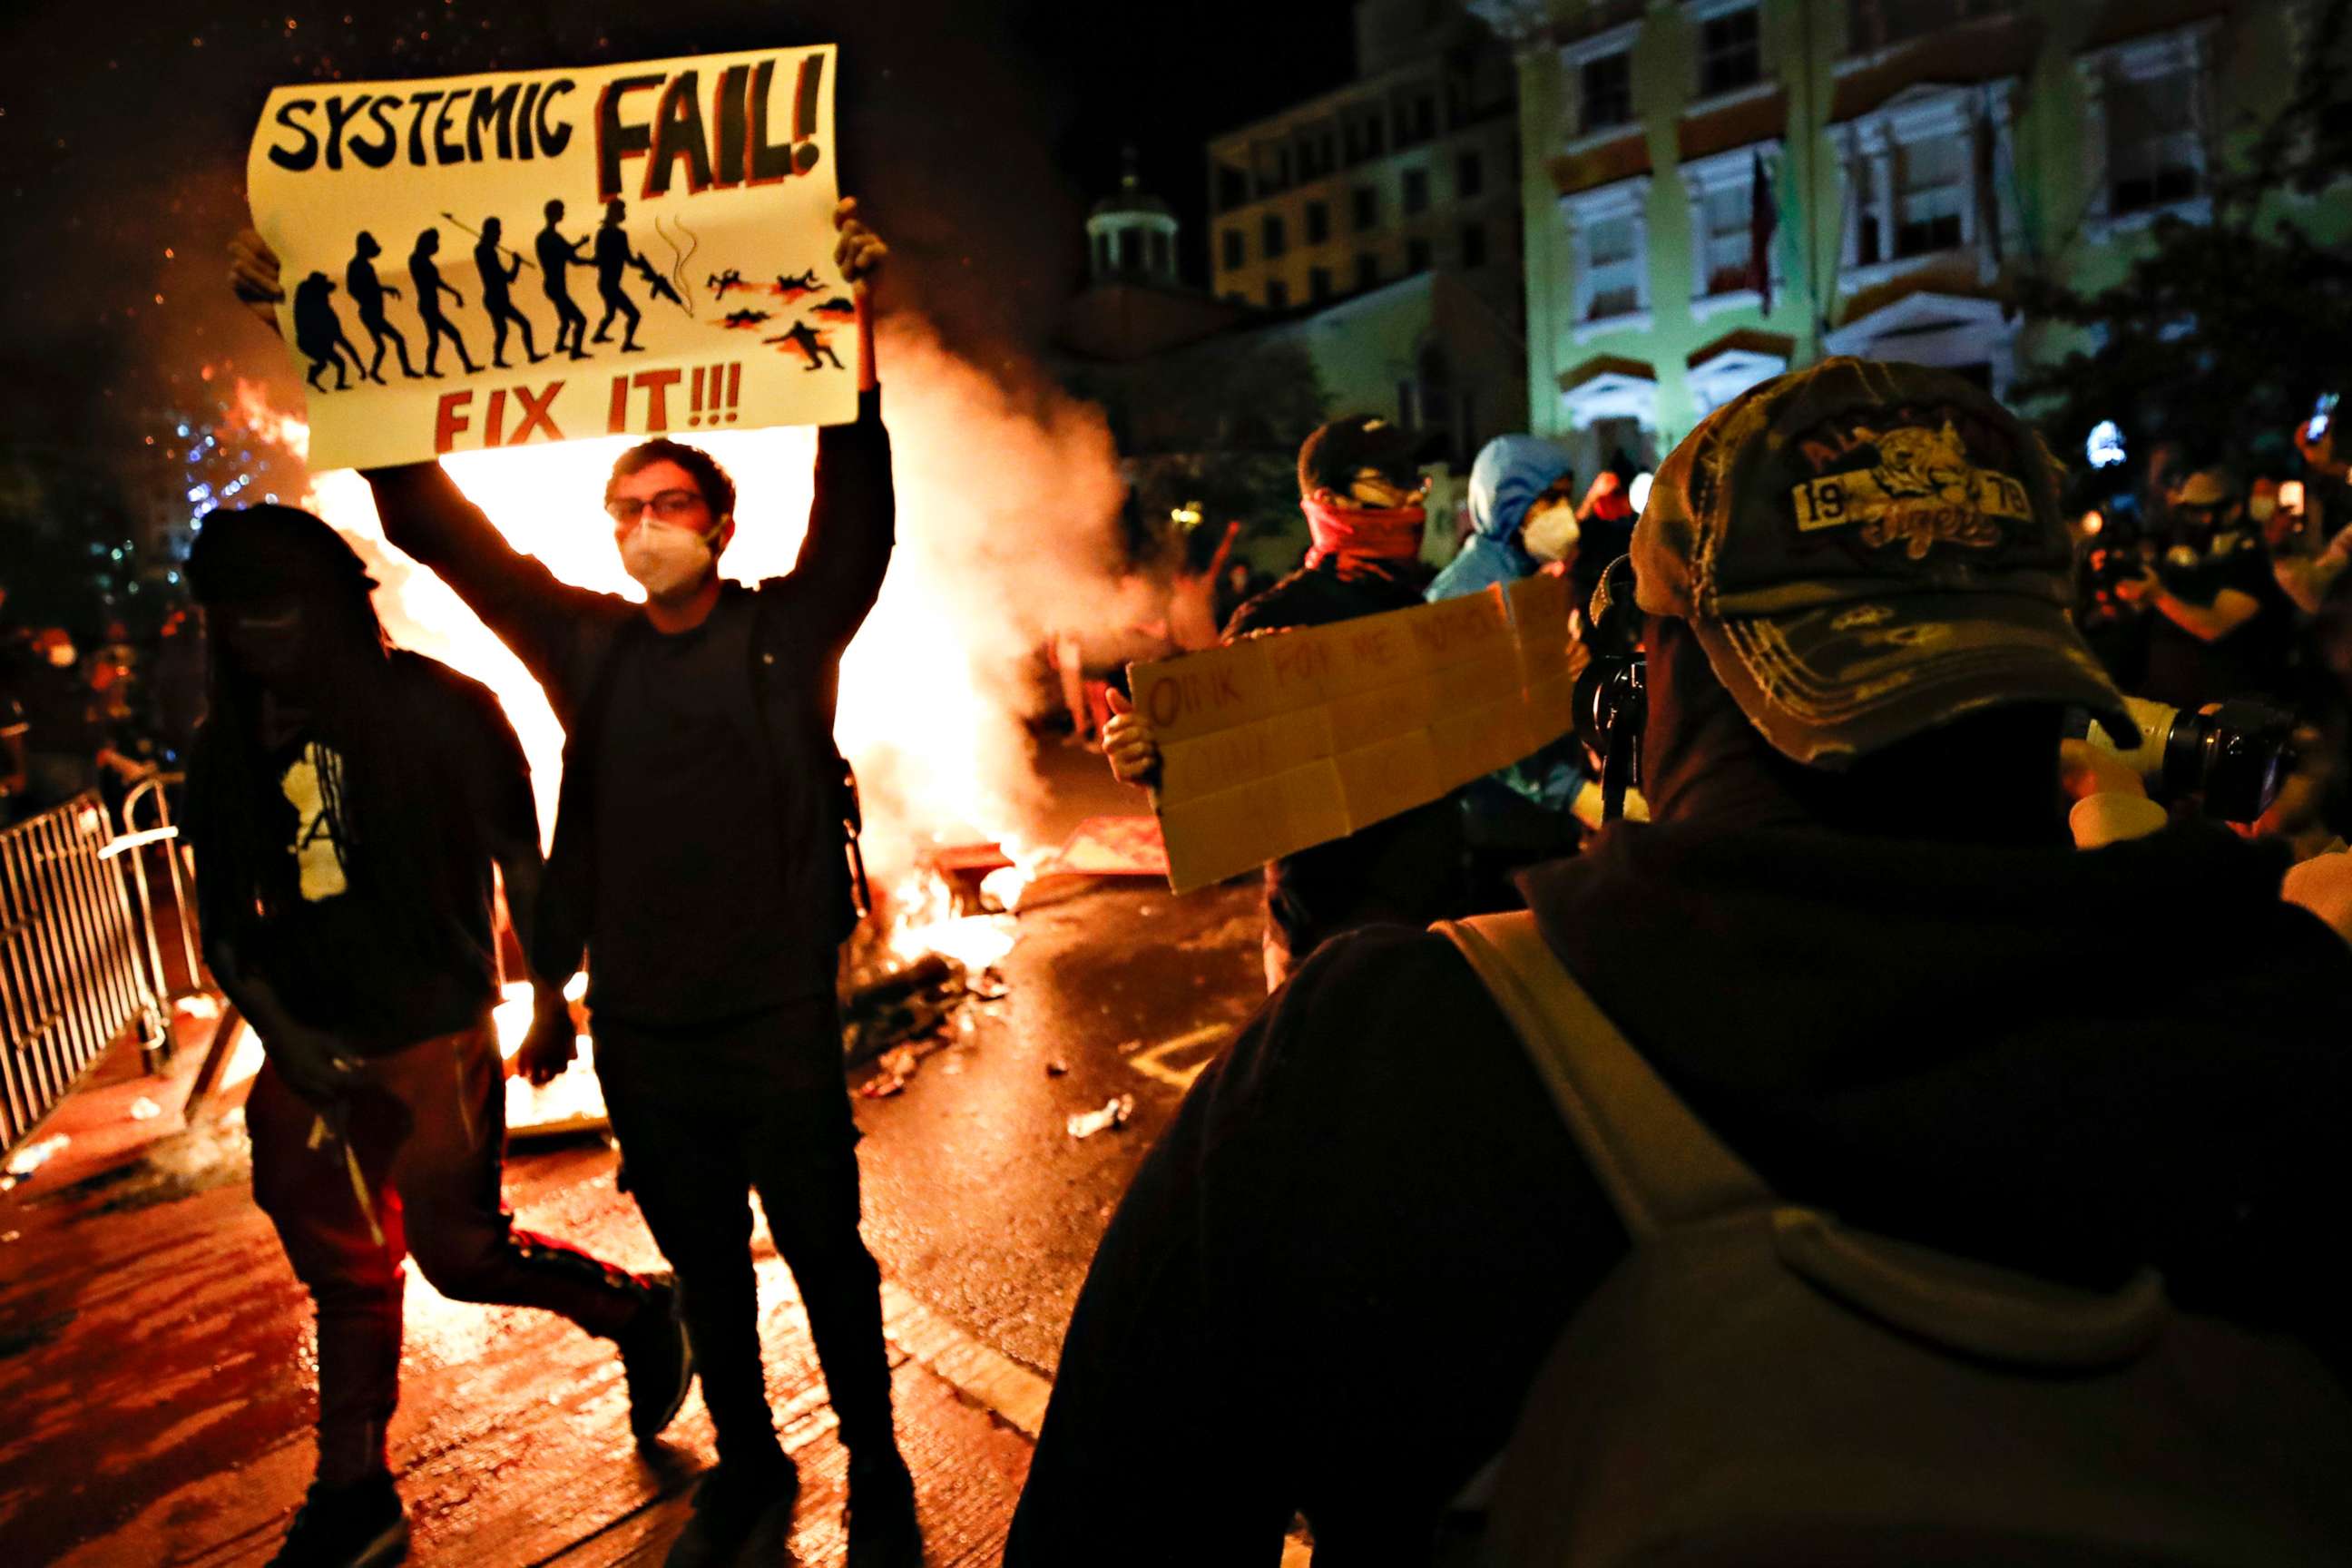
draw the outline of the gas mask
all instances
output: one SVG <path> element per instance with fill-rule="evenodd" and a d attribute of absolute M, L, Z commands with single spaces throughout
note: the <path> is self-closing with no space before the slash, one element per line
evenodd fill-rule
<path fill-rule="evenodd" d="M 681 597 L 698 588 L 715 565 L 714 545 L 725 520 L 706 534 L 660 524 L 648 518 L 635 528 L 621 546 L 622 562 L 627 574 L 644 587 L 651 599 L 666 601 Z"/>
<path fill-rule="evenodd" d="M 1523 525 L 1520 542 L 1528 554 L 1540 562 L 1552 563 L 1566 561 L 1574 553 L 1581 533 L 1573 506 L 1562 503 L 1547 506 L 1533 513 Z"/>

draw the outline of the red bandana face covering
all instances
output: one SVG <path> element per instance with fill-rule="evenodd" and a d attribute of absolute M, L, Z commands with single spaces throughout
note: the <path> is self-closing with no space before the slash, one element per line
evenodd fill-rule
<path fill-rule="evenodd" d="M 1312 545 L 1305 562 L 1311 570 L 1328 557 L 1361 557 L 1394 561 L 1409 561 L 1418 557 L 1425 518 L 1424 509 L 1418 505 L 1385 510 L 1339 507 L 1328 490 L 1318 490 L 1302 499 L 1301 507 L 1308 523 Z"/>

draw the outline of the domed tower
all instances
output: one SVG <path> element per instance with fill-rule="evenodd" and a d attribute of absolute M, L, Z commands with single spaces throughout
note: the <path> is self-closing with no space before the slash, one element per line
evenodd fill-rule
<path fill-rule="evenodd" d="M 1179 225 L 1167 203 L 1140 188 L 1135 148 L 1130 143 L 1123 151 L 1123 172 L 1118 193 L 1095 205 L 1087 224 L 1090 256 L 1089 279 L 1093 284 L 1141 283 L 1173 288 L 1178 286 L 1176 245 Z"/>

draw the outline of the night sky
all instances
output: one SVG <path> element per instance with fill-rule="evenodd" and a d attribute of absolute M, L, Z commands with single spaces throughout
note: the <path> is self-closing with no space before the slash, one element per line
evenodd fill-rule
<path fill-rule="evenodd" d="M 898 253 L 898 298 L 932 316 L 950 342 L 982 361 L 1014 366 L 1041 342 L 1082 270 L 1084 210 L 1116 184 L 1122 140 L 1139 144 L 1145 178 L 1183 217 L 1187 279 L 1205 282 L 1202 144 L 1207 136 L 1341 82 L 1353 69 L 1348 0 L 1187 0 L 1182 4 L 1103 5 L 1097 0 L 641 0 L 622 9 L 541 0 L 188 7 L 136 0 L 16 0 L 0 25 L 0 177 L 10 231 L 0 262 L 0 412 L 10 440 L 88 447 L 131 437 L 165 405 L 194 406 L 205 363 L 293 384 L 282 355 L 226 298 L 223 246 L 244 219 L 243 161 L 263 97 L 278 84 L 583 65 L 781 44 L 838 42 L 843 184 L 864 200 Z"/>

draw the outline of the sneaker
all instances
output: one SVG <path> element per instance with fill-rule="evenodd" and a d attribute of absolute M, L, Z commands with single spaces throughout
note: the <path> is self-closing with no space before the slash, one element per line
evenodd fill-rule
<path fill-rule="evenodd" d="M 669 1424 L 682 1405 L 694 1377 L 693 1354 L 680 1318 L 680 1295 L 674 1281 L 657 1280 L 632 1324 L 617 1340 L 630 1398 L 630 1423 L 633 1435 L 640 1443 L 650 1440 Z"/>
<path fill-rule="evenodd" d="M 409 1524 L 401 1500 L 390 1476 L 384 1475 L 334 1489 L 314 1484 L 299 1510 L 278 1554 L 270 1560 L 270 1568 L 383 1568 L 404 1559 L 409 1542 Z"/>
<path fill-rule="evenodd" d="M 923 1545 L 912 1479 L 902 1458 L 894 1451 L 885 1463 L 863 1468 L 853 1459 L 849 1474 L 848 1503 L 845 1510 L 847 1537 L 846 1564 L 851 1568 L 923 1568 Z"/>
<path fill-rule="evenodd" d="M 694 1515 L 664 1558 L 665 1568 L 699 1568 L 733 1562 L 749 1543 L 772 1537 L 780 1549 L 789 1525 L 799 1483 L 796 1467 L 779 1450 L 772 1459 L 754 1466 L 723 1463 L 707 1474 L 694 1496 Z"/>

